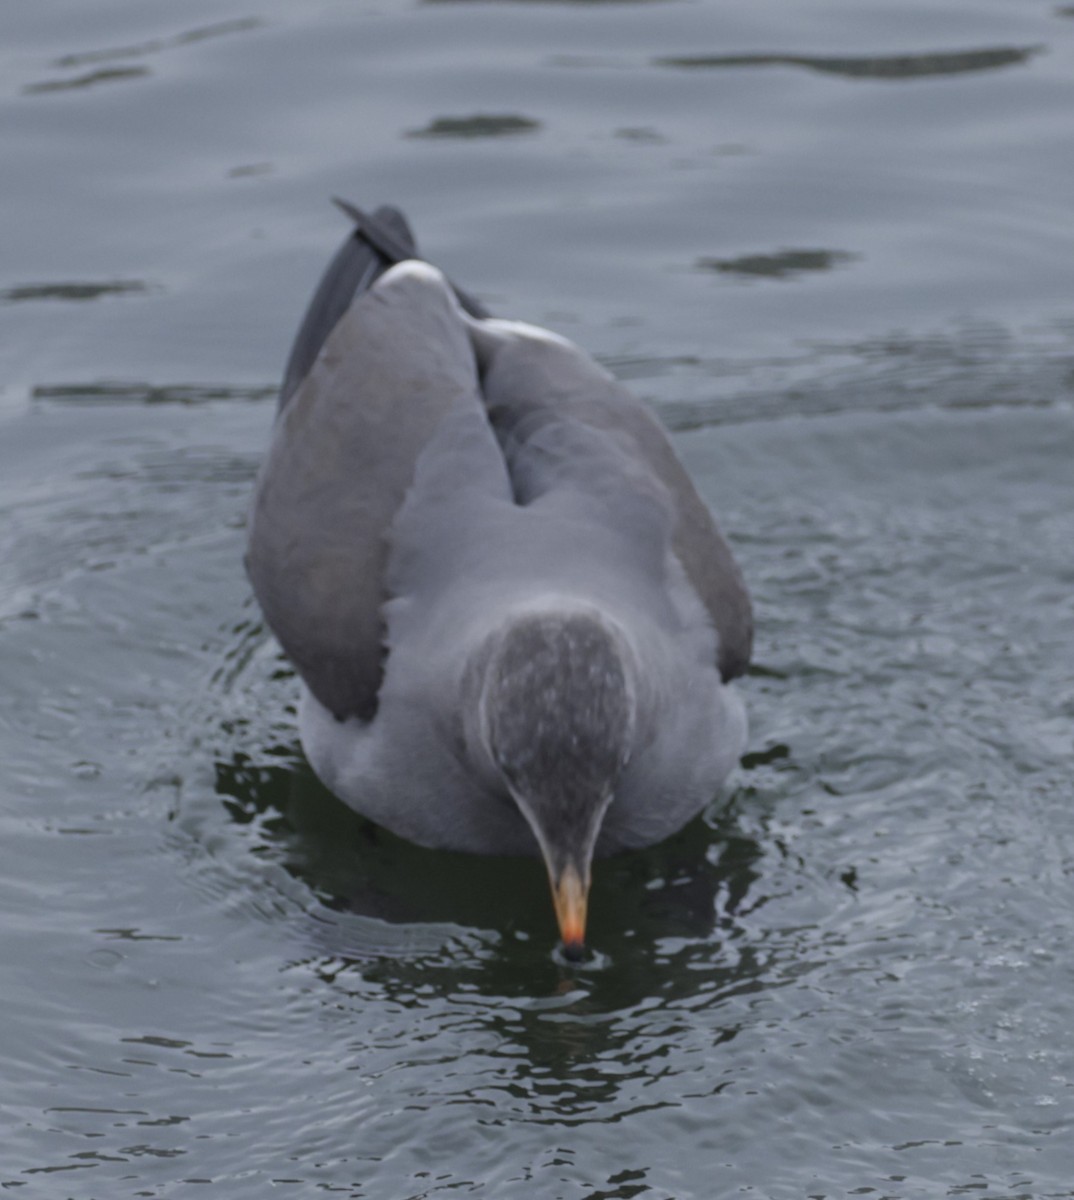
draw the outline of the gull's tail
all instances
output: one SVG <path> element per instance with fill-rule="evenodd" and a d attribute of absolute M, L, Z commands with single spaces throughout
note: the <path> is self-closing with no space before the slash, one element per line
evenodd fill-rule
<path fill-rule="evenodd" d="M 309 371 L 329 334 L 355 298 L 369 289 L 389 267 L 403 260 L 421 258 L 405 215 L 398 209 L 385 204 L 369 214 L 346 201 L 335 199 L 334 203 L 354 222 L 355 227 L 327 267 L 310 302 L 292 347 L 285 371 L 280 396 L 280 410 L 284 408 Z M 455 294 L 463 308 L 474 317 L 489 315 L 479 303 L 455 287 Z"/>

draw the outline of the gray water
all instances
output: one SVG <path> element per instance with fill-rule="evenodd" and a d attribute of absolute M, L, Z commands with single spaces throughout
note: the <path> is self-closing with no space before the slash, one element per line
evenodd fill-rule
<path fill-rule="evenodd" d="M 0 1189 L 48 1200 L 278 1196 L 627 1198 L 1074 1197 L 1074 808 L 1073 256 L 1074 9 L 1031 0 L 528 2 L 40 0 L 0 11 Z M 307 296 L 345 227 L 326 203 L 330 194 L 405 206 L 429 255 L 497 312 L 544 323 L 583 343 L 657 408 L 734 543 L 756 599 L 757 665 L 743 686 L 753 731 L 743 766 L 707 814 L 663 846 L 600 864 L 591 908 L 596 961 L 581 970 L 556 962 L 548 889 L 538 864 L 424 853 L 366 825 L 315 784 L 295 745 L 293 679 L 261 626 L 240 566 L 244 508 L 271 422 L 273 388 Z"/>

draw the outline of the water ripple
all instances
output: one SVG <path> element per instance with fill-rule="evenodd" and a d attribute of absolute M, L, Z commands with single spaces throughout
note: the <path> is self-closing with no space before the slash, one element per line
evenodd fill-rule
<path fill-rule="evenodd" d="M 790 54 L 755 54 L 670 56 L 653 59 L 653 65 L 684 69 L 706 69 L 769 66 L 795 66 L 826 74 L 833 74 L 852 79 L 903 81 L 933 76 L 976 72 L 1023 64 L 1044 50 L 1042 46 L 996 47 L 973 50 L 894 55 L 828 57 Z"/>

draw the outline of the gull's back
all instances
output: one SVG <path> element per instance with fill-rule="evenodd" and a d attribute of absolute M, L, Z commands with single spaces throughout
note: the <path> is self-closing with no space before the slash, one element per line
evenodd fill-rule
<path fill-rule="evenodd" d="M 487 851 L 533 852 L 533 839 L 464 717 L 481 699 L 471 664 L 489 634 L 521 612 L 592 612 L 621 632 L 636 669 L 639 714 L 634 750 L 602 829 L 601 851 L 656 841 L 680 826 L 712 796 L 745 740 L 742 707 L 723 683 L 745 669 L 751 634 L 749 600 L 724 540 L 653 418 L 579 349 L 542 331 L 464 313 L 440 272 L 420 262 L 351 261 L 364 247 L 331 268 L 296 344 L 272 450 L 260 476 L 250 528 L 249 570 L 266 618 L 305 682 L 302 738 L 315 769 L 338 794 L 368 816 L 421 843 Z M 340 298 L 353 277 L 360 293 L 346 306 Z"/>

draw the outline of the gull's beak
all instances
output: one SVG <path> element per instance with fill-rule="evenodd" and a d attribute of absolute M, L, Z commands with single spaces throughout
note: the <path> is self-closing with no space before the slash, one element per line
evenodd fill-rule
<path fill-rule="evenodd" d="M 572 820 L 564 820 L 561 815 L 548 822 L 552 829 L 547 830 L 533 813 L 533 804 L 515 793 L 515 800 L 534 833 L 547 869 L 557 921 L 567 958 L 582 959 L 585 944 L 588 898 L 591 881 L 591 864 L 602 818 L 611 800 L 611 794 L 596 803 L 587 811 L 571 814 Z"/>
<path fill-rule="evenodd" d="M 582 875 L 573 863 L 569 863 L 557 874 L 549 871 L 555 909 L 561 936 L 568 956 L 579 956 L 584 948 L 588 895 L 590 883 L 588 870 Z"/>

